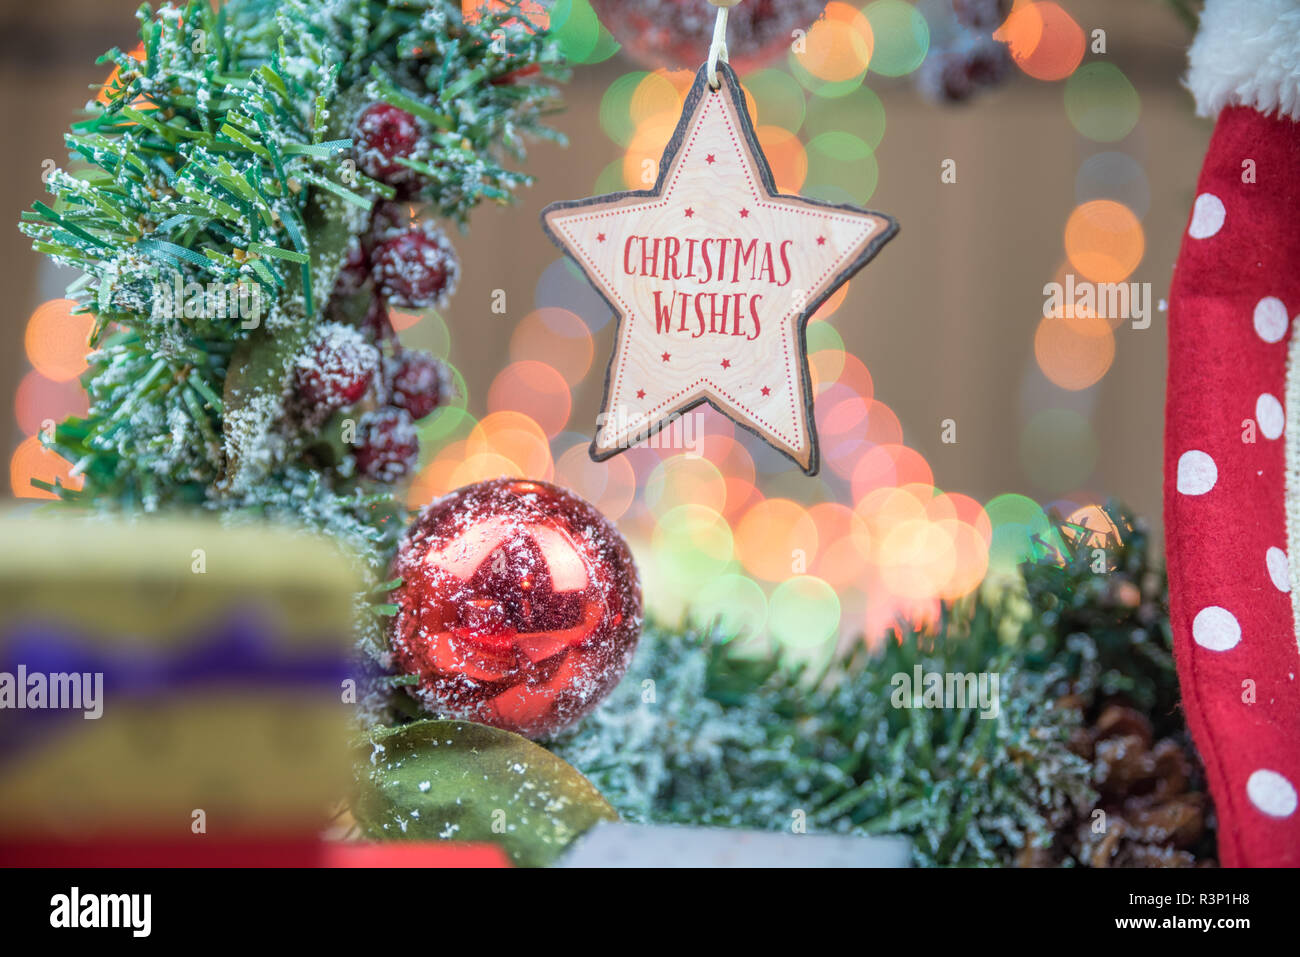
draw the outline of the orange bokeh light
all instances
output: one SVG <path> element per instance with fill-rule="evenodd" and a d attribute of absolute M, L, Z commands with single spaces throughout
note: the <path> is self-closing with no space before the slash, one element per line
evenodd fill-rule
<path fill-rule="evenodd" d="M 1125 281 L 1141 262 L 1145 247 L 1144 232 L 1136 215 L 1123 204 L 1112 200 L 1097 199 L 1081 204 L 1072 212 L 1065 229 L 1065 249 L 1070 262 L 1085 278 L 1097 283 L 1115 283 Z"/>
<path fill-rule="evenodd" d="M 1012 58 L 1023 72 L 1034 78 L 1047 81 L 1061 80 L 1071 75 L 1083 59 L 1086 45 L 1084 32 L 1071 15 L 1056 3 L 1044 1 L 1019 5 L 994 33 L 994 38 L 1008 45 Z"/>
<path fill-rule="evenodd" d="M 1075 391 L 1091 387 L 1104 376 L 1113 362 L 1116 348 L 1114 334 L 1106 318 L 1076 315 L 1059 318 L 1045 318 L 1040 321 L 1034 339 L 1035 356 L 1044 375 L 1051 381 L 1062 388 Z"/>
<path fill-rule="evenodd" d="M 470 457 L 495 454 L 514 463 L 516 467 L 512 474 L 522 477 L 550 480 L 554 474 L 548 438 L 539 425 L 527 414 L 507 410 L 491 413 L 474 426 L 466 440 L 466 454 Z"/>
<path fill-rule="evenodd" d="M 756 131 L 757 138 L 771 168 L 775 184 L 779 192 L 797 193 L 803 185 L 807 175 L 808 163 L 806 150 L 796 135 L 782 127 L 774 126 L 760 126 Z"/>
<path fill-rule="evenodd" d="M 523 413 L 533 418 L 549 438 L 563 430 L 569 418 L 571 410 L 571 397 L 568 385 L 562 375 L 552 366 L 532 360 L 524 360 L 511 363 L 496 376 L 489 388 L 487 406 L 493 412 L 510 410 Z"/>
<path fill-rule="evenodd" d="M 14 403 L 15 415 L 20 428 L 27 435 L 33 435 L 42 430 L 44 423 L 61 421 L 68 416 L 84 417 L 88 411 L 88 400 L 85 392 L 77 382 L 54 382 L 34 370 L 30 370 L 21 381 L 15 395 Z"/>
<path fill-rule="evenodd" d="M 11 487 L 14 495 L 19 498 L 42 499 L 57 499 L 58 495 L 31 485 L 31 479 L 38 479 L 53 484 L 58 480 L 65 486 L 79 490 L 84 486 L 84 480 L 79 476 L 70 476 L 71 464 L 56 452 L 42 445 L 40 437 L 34 435 L 23 440 L 13 454 L 10 465 Z"/>
<path fill-rule="evenodd" d="M 589 370 L 594 356 L 594 346 L 590 330 L 580 317 L 568 310 L 556 307 L 544 307 L 526 315 L 516 327 L 511 338 L 509 353 L 512 360 L 536 360 L 554 367 L 571 387 L 583 379 Z"/>
<path fill-rule="evenodd" d="M 555 466 L 556 483 L 570 489 L 594 505 L 611 520 L 618 520 L 630 508 L 636 493 L 636 479 L 631 466 L 623 456 L 616 456 L 603 462 L 593 462 L 585 445 L 576 445 L 561 455 Z"/>
<path fill-rule="evenodd" d="M 775 498 L 762 501 L 750 508 L 737 524 L 734 534 L 735 552 L 745 568 L 751 575 L 772 582 L 785 581 L 793 575 L 805 573 L 816 559 L 819 538 L 816 524 L 802 505 L 788 499 Z"/>
<path fill-rule="evenodd" d="M 811 74 L 822 80 L 833 83 L 848 81 L 860 76 L 868 67 L 874 47 L 874 37 L 870 23 L 862 11 L 844 2 L 830 2 L 826 6 L 824 15 L 812 25 L 806 34 L 804 52 L 796 54 L 799 63 Z"/>
<path fill-rule="evenodd" d="M 45 377 L 56 382 L 64 382 L 76 378 L 88 368 L 86 357 L 90 349 L 89 340 L 95 326 L 95 317 L 89 314 L 73 314 L 73 309 L 78 307 L 78 303 L 68 299 L 56 299 L 45 302 L 34 311 L 26 325 L 25 346 L 29 361 Z"/>
<path fill-rule="evenodd" d="M 838 310 L 846 298 L 851 284 L 846 281 L 827 298 L 810 317 L 810 321 L 819 321 L 827 319 Z"/>

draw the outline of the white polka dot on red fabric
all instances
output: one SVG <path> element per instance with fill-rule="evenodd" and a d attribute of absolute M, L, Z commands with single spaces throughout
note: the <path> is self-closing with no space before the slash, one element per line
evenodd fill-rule
<path fill-rule="evenodd" d="M 1189 495 L 1200 495 L 1212 490 L 1217 480 L 1217 467 L 1212 457 L 1200 450 L 1189 450 L 1180 456 L 1177 468 L 1176 488 L 1179 492 Z"/>
<path fill-rule="evenodd" d="M 1266 553 L 1266 565 L 1269 576 L 1274 585 L 1282 592 L 1291 591 L 1288 555 L 1279 547 L 1269 547 Z"/>
<path fill-rule="evenodd" d="M 1255 416 L 1261 432 L 1266 438 L 1271 440 L 1279 438 L 1283 433 L 1285 426 L 1285 413 L 1281 403 L 1274 395 L 1267 393 L 1261 393 L 1256 401 Z"/>
<path fill-rule="evenodd" d="M 1289 322 L 1285 304 L 1277 297 L 1265 297 L 1256 304 L 1253 315 L 1254 330 L 1265 342 L 1274 343 L 1281 341 L 1287 332 Z"/>
<path fill-rule="evenodd" d="M 1195 642 L 1210 651 L 1226 651 L 1236 646 L 1241 641 L 1241 628 L 1235 616 L 1227 610 L 1218 606 L 1208 606 L 1197 613 L 1193 621 L 1192 631 Z"/>
<path fill-rule="evenodd" d="M 1270 769 L 1258 769 L 1251 774 L 1246 785 L 1247 794 L 1252 804 L 1260 811 L 1272 817 L 1283 818 L 1291 816 L 1297 809 L 1297 793 L 1295 787 L 1284 775 Z"/>
<path fill-rule="evenodd" d="M 1217 196 L 1211 193 L 1202 193 L 1196 198 L 1188 233 L 1194 239 L 1204 239 L 1214 236 L 1222 228 L 1226 213 L 1223 203 Z"/>

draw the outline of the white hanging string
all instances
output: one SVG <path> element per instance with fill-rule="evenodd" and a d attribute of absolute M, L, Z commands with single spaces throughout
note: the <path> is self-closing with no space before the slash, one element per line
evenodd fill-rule
<path fill-rule="evenodd" d="M 714 31 L 708 59 L 708 81 L 711 88 L 716 90 L 721 86 L 717 73 L 717 65 L 719 61 L 724 63 L 728 62 L 728 52 L 726 40 L 726 32 L 729 8 L 738 4 L 741 0 L 708 0 L 711 4 L 718 8 Z"/>

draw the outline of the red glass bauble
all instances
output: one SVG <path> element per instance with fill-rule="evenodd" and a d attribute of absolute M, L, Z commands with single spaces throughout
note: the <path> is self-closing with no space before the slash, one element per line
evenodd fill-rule
<path fill-rule="evenodd" d="M 718 9 L 702 0 L 592 0 L 592 5 L 604 25 L 622 46 L 623 51 L 647 66 L 696 70 L 707 59 Z M 807 30 L 823 12 L 827 0 L 749 0 L 729 9 L 728 36 L 729 63 L 741 73 L 766 65 L 792 48 L 794 30 Z"/>
<path fill-rule="evenodd" d="M 429 712 L 477 721 L 533 737 L 548 736 L 588 713 L 625 673 L 641 632 L 642 604 L 638 572 L 624 538 L 595 507 L 565 490 L 537 480 L 501 479 L 464 487 L 428 505 L 406 532 L 391 573 L 403 581 L 393 595 L 399 611 L 390 619 L 389 636 L 397 667 L 420 680 L 410 690 Z"/>

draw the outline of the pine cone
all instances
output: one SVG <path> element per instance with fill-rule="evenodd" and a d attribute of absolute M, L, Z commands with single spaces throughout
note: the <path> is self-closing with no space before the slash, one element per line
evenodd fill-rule
<path fill-rule="evenodd" d="M 1213 810 L 1207 794 L 1201 791 L 1192 753 L 1173 737 L 1154 740 L 1153 724 L 1145 714 L 1119 701 L 1102 705 L 1095 719 L 1076 729 L 1070 740 L 1069 749 L 1093 762 L 1095 787 L 1100 797 L 1096 807 L 1080 809 L 1051 848 L 1025 848 L 1016 859 L 1019 867 L 1055 866 L 1068 858 L 1088 867 L 1179 867 L 1216 866 L 1216 861 L 1198 852 L 1213 824 Z M 1081 695 L 1066 695 L 1056 703 L 1088 714 L 1090 710 Z"/>

